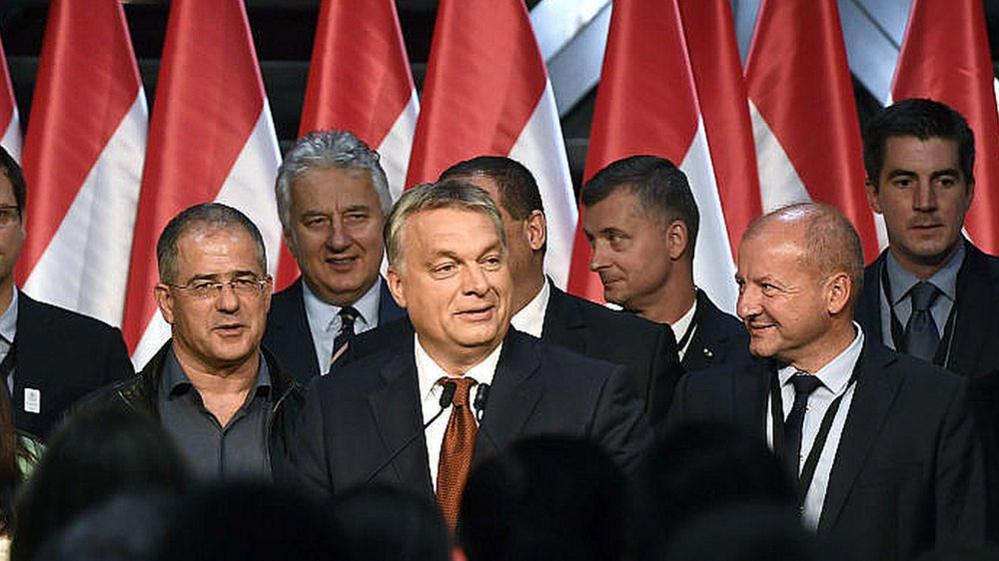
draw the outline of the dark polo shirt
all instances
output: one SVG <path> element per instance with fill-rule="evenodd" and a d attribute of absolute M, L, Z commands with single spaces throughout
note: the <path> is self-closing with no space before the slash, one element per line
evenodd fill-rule
<path fill-rule="evenodd" d="M 172 349 L 169 350 L 164 367 L 157 399 L 157 404 L 162 424 L 171 436 L 197 476 L 203 479 L 224 478 L 242 478 L 271 479 L 272 473 L 267 451 L 267 421 L 272 399 L 271 379 L 266 361 L 261 360 L 255 385 L 248 393 L 245 402 L 225 426 L 221 426 L 217 419 L 205 408 L 202 398 L 181 367 Z"/>

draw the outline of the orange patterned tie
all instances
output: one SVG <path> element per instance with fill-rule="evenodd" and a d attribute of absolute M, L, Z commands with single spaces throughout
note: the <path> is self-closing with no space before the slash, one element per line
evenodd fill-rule
<path fill-rule="evenodd" d="M 454 530 L 457 522 L 462 494 L 471 462 L 476 435 L 477 427 L 469 403 L 470 388 L 477 383 L 474 379 L 464 377 L 454 378 L 443 377 L 438 383 L 452 382 L 457 384 L 457 389 L 454 395 L 451 412 L 441 449 L 437 479 L 437 500 L 449 528 Z"/>

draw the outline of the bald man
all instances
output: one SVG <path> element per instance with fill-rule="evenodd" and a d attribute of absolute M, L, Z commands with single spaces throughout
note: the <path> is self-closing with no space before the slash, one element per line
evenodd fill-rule
<path fill-rule="evenodd" d="M 741 243 L 736 279 L 740 288 L 737 310 L 750 335 L 750 352 L 757 360 L 745 370 L 715 369 L 687 375 L 679 382 L 669 420 L 671 425 L 707 419 L 732 422 L 765 438 L 798 486 L 805 526 L 841 540 L 862 560 L 908 559 L 947 542 L 977 543 L 984 535 L 983 465 L 976 430 L 967 408 L 967 381 L 926 363 L 889 350 L 852 320 L 854 306 L 862 287 L 863 263 L 859 237 L 844 217 L 831 207 L 809 203 L 787 207 L 761 217 L 748 228 Z"/>

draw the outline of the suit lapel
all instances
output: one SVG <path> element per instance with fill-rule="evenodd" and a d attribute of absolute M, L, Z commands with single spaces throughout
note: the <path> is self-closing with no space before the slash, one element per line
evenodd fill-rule
<path fill-rule="evenodd" d="M 582 335 L 582 330 L 585 326 L 585 320 L 577 304 L 569 299 L 560 289 L 549 283 L 550 289 L 550 295 L 543 324 L 542 339 L 549 341 L 554 344 L 572 350 L 581 354 L 586 354 L 587 350 L 586 340 Z"/>
<path fill-rule="evenodd" d="M 819 524 L 819 533 L 828 533 L 835 525 L 844 504 L 869 453 L 881 430 L 903 378 L 902 373 L 890 366 L 895 360 L 888 350 L 877 343 L 867 340 L 864 346 L 857 382 L 852 401 L 839 443 L 826 492 Z"/>
<path fill-rule="evenodd" d="M 990 284 L 989 274 L 984 268 L 983 257 L 978 249 L 967 242 L 967 254 L 958 275 L 956 290 L 957 305 L 953 338 L 953 347 L 950 353 L 950 359 L 945 367 L 955 372 L 966 374 L 977 372 L 977 362 L 990 331 L 987 327 L 995 320 L 991 317 L 993 306 L 982 304 L 994 302 L 995 298 L 992 294 L 994 289 Z"/>
<path fill-rule="evenodd" d="M 776 368 L 771 360 L 757 359 L 752 363 L 752 367 L 743 372 L 737 372 L 731 376 L 732 386 L 731 390 L 733 417 L 738 426 L 745 427 L 754 434 L 766 439 L 766 416 L 771 378 L 776 374 Z M 753 399 L 745 398 L 752 395 Z"/>
<path fill-rule="evenodd" d="M 38 304 L 22 292 L 19 291 L 14 352 L 14 385 L 12 399 L 15 423 L 18 427 L 29 426 L 38 415 L 26 413 L 24 409 L 24 388 L 34 388 L 43 394 L 43 408 L 45 395 L 51 392 L 58 392 L 58 385 L 50 384 L 47 378 L 48 368 L 38 366 L 44 365 L 46 354 L 59 347 L 60 342 L 51 337 L 57 331 L 50 329 L 52 315 L 44 314 Z M 39 341 L 46 341 L 45 345 L 32 344 Z M 1 379 L 0 383 L 7 383 Z"/>
<path fill-rule="evenodd" d="M 527 336 L 511 330 L 506 337 L 494 377 L 489 399 L 478 433 L 473 460 L 473 465 L 492 454 L 505 448 L 520 437 L 528 420 L 542 396 L 542 388 L 540 377 L 536 375 L 541 364 L 534 344 Z"/>
<path fill-rule="evenodd" d="M 422 429 L 422 411 L 419 398 L 419 388 L 412 344 L 401 346 L 399 352 L 384 366 L 380 373 L 384 384 L 368 395 L 368 404 L 385 447 L 386 454 L 390 454 L 406 445 L 406 441 Z M 422 437 L 412 443 L 392 461 L 391 466 L 404 487 L 423 491 L 430 499 L 434 497 L 425 442 Z"/>
<path fill-rule="evenodd" d="M 274 347 L 271 351 L 277 351 L 283 369 L 297 377 L 300 381 L 305 382 L 320 375 L 318 362 L 304 304 L 303 280 L 301 276 L 284 291 L 280 300 L 272 303 L 272 312 L 268 318 L 269 327 L 274 333 Z"/>
<path fill-rule="evenodd" d="M 881 295 L 882 291 L 881 280 L 881 271 L 884 266 L 887 250 L 871 265 L 866 268 L 864 276 L 864 288 L 861 293 L 854 312 L 855 319 L 863 328 L 866 336 L 879 343 L 883 341 L 881 313 Z"/>

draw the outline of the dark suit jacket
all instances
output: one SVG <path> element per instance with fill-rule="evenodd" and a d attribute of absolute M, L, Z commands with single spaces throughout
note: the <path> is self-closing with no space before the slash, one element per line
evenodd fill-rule
<path fill-rule="evenodd" d="M 307 396 L 291 458 L 307 488 L 326 493 L 338 493 L 351 486 L 371 480 L 404 487 L 433 499 L 434 495 L 422 427 L 422 414 L 412 338 L 396 346 L 362 358 L 315 382 Z M 591 438 L 602 445 L 619 465 L 631 470 L 652 439 L 640 402 L 622 366 L 590 359 L 567 350 L 544 344 L 539 340 L 511 329 L 506 336 L 476 441 L 472 465 L 524 436 L 558 434 Z M 382 469 L 377 469 L 401 448 L 402 452 Z"/>
<path fill-rule="evenodd" d="M 989 474 L 999 474 L 999 258 L 986 254 L 966 240 L 966 256 L 957 276 L 954 331 L 949 355 L 942 366 L 951 371 L 970 378 L 970 403 L 975 413 L 985 446 Z M 880 280 L 888 250 L 866 268 L 863 289 L 855 311 L 855 319 L 872 339 L 883 342 L 880 295 L 882 290 Z M 999 482 L 989 477 L 990 537 L 994 540 L 999 539 Z"/>
<path fill-rule="evenodd" d="M 750 359 L 748 334 L 740 320 L 720 310 L 710 299 L 704 291 L 697 289 L 697 306 L 694 317 L 696 328 L 691 337 L 691 342 L 681 363 L 685 371 L 689 372 L 727 363 L 741 363 Z"/>
<path fill-rule="evenodd" d="M 263 342 L 263 346 L 276 356 L 283 370 L 293 376 L 301 383 L 306 384 L 312 379 L 320 375 L 319 364 L 306 314 L 303 293 L 303 281 L 300 276 L 292 285 L 273 295 Z M 397 305 L 388 290 L 384 280 L 380 279 L 380 296 L 378 316 L 378 324 L 382 325 L 404 316 L 406 312 Z"/>
<path fill-rule="evenodd" d="M 117 380 L 133 376 L 134 370 L 120 331 L 90 317 L 31 299 L 23 292 L 19 292 L 15 342 L 14 370 L 13 415 L 16 428 L 45 439 L 52 428 L 74 402 L 95 390 Z M 40 414 L 25 411 L 24 394 L 27 387 L 40 392 Z"/>
<path fill-rule="evenodd" d="M 985 516 L 984 476 L 981 450 L 967 403 L 967 381 L 916 359 L 895 353 L 869 338 L 864 347 L 855 392 L 833 466 L 818 529 L 839 539 L 862 560 L 906 560 L 939 544 L 954 540 L 973 543 L 983 540 Z M 678 385 L 670 418 L 671 427 L 688 421 L 711 420 L 730 422 L 765 438 L 767 402 L 770 379 L 776 374 L 772 361 L 757 360 L 746 369 L 711 369 L 685 375 Z"/>
<path fill-rule="evenodd" d="M 658 428 L 664 423 L 675 385 L 683 371 L 678 362 L 676 342 L 671 329 L 630 314 L 618 312 L 571 295 L 550 284 L 551 294 L 546 310 L 541 340 L 545 342 L 577 352 L 582 355 L 626 366 L 634 381 L 636 389 L 646 402 L 646 413 L 651 427 Z M 342 364 L 347 364 L 356 359 L 412 339 L 414 330 L 407 320 L 395 322 L 363 334 L 354 340 Z"/>

